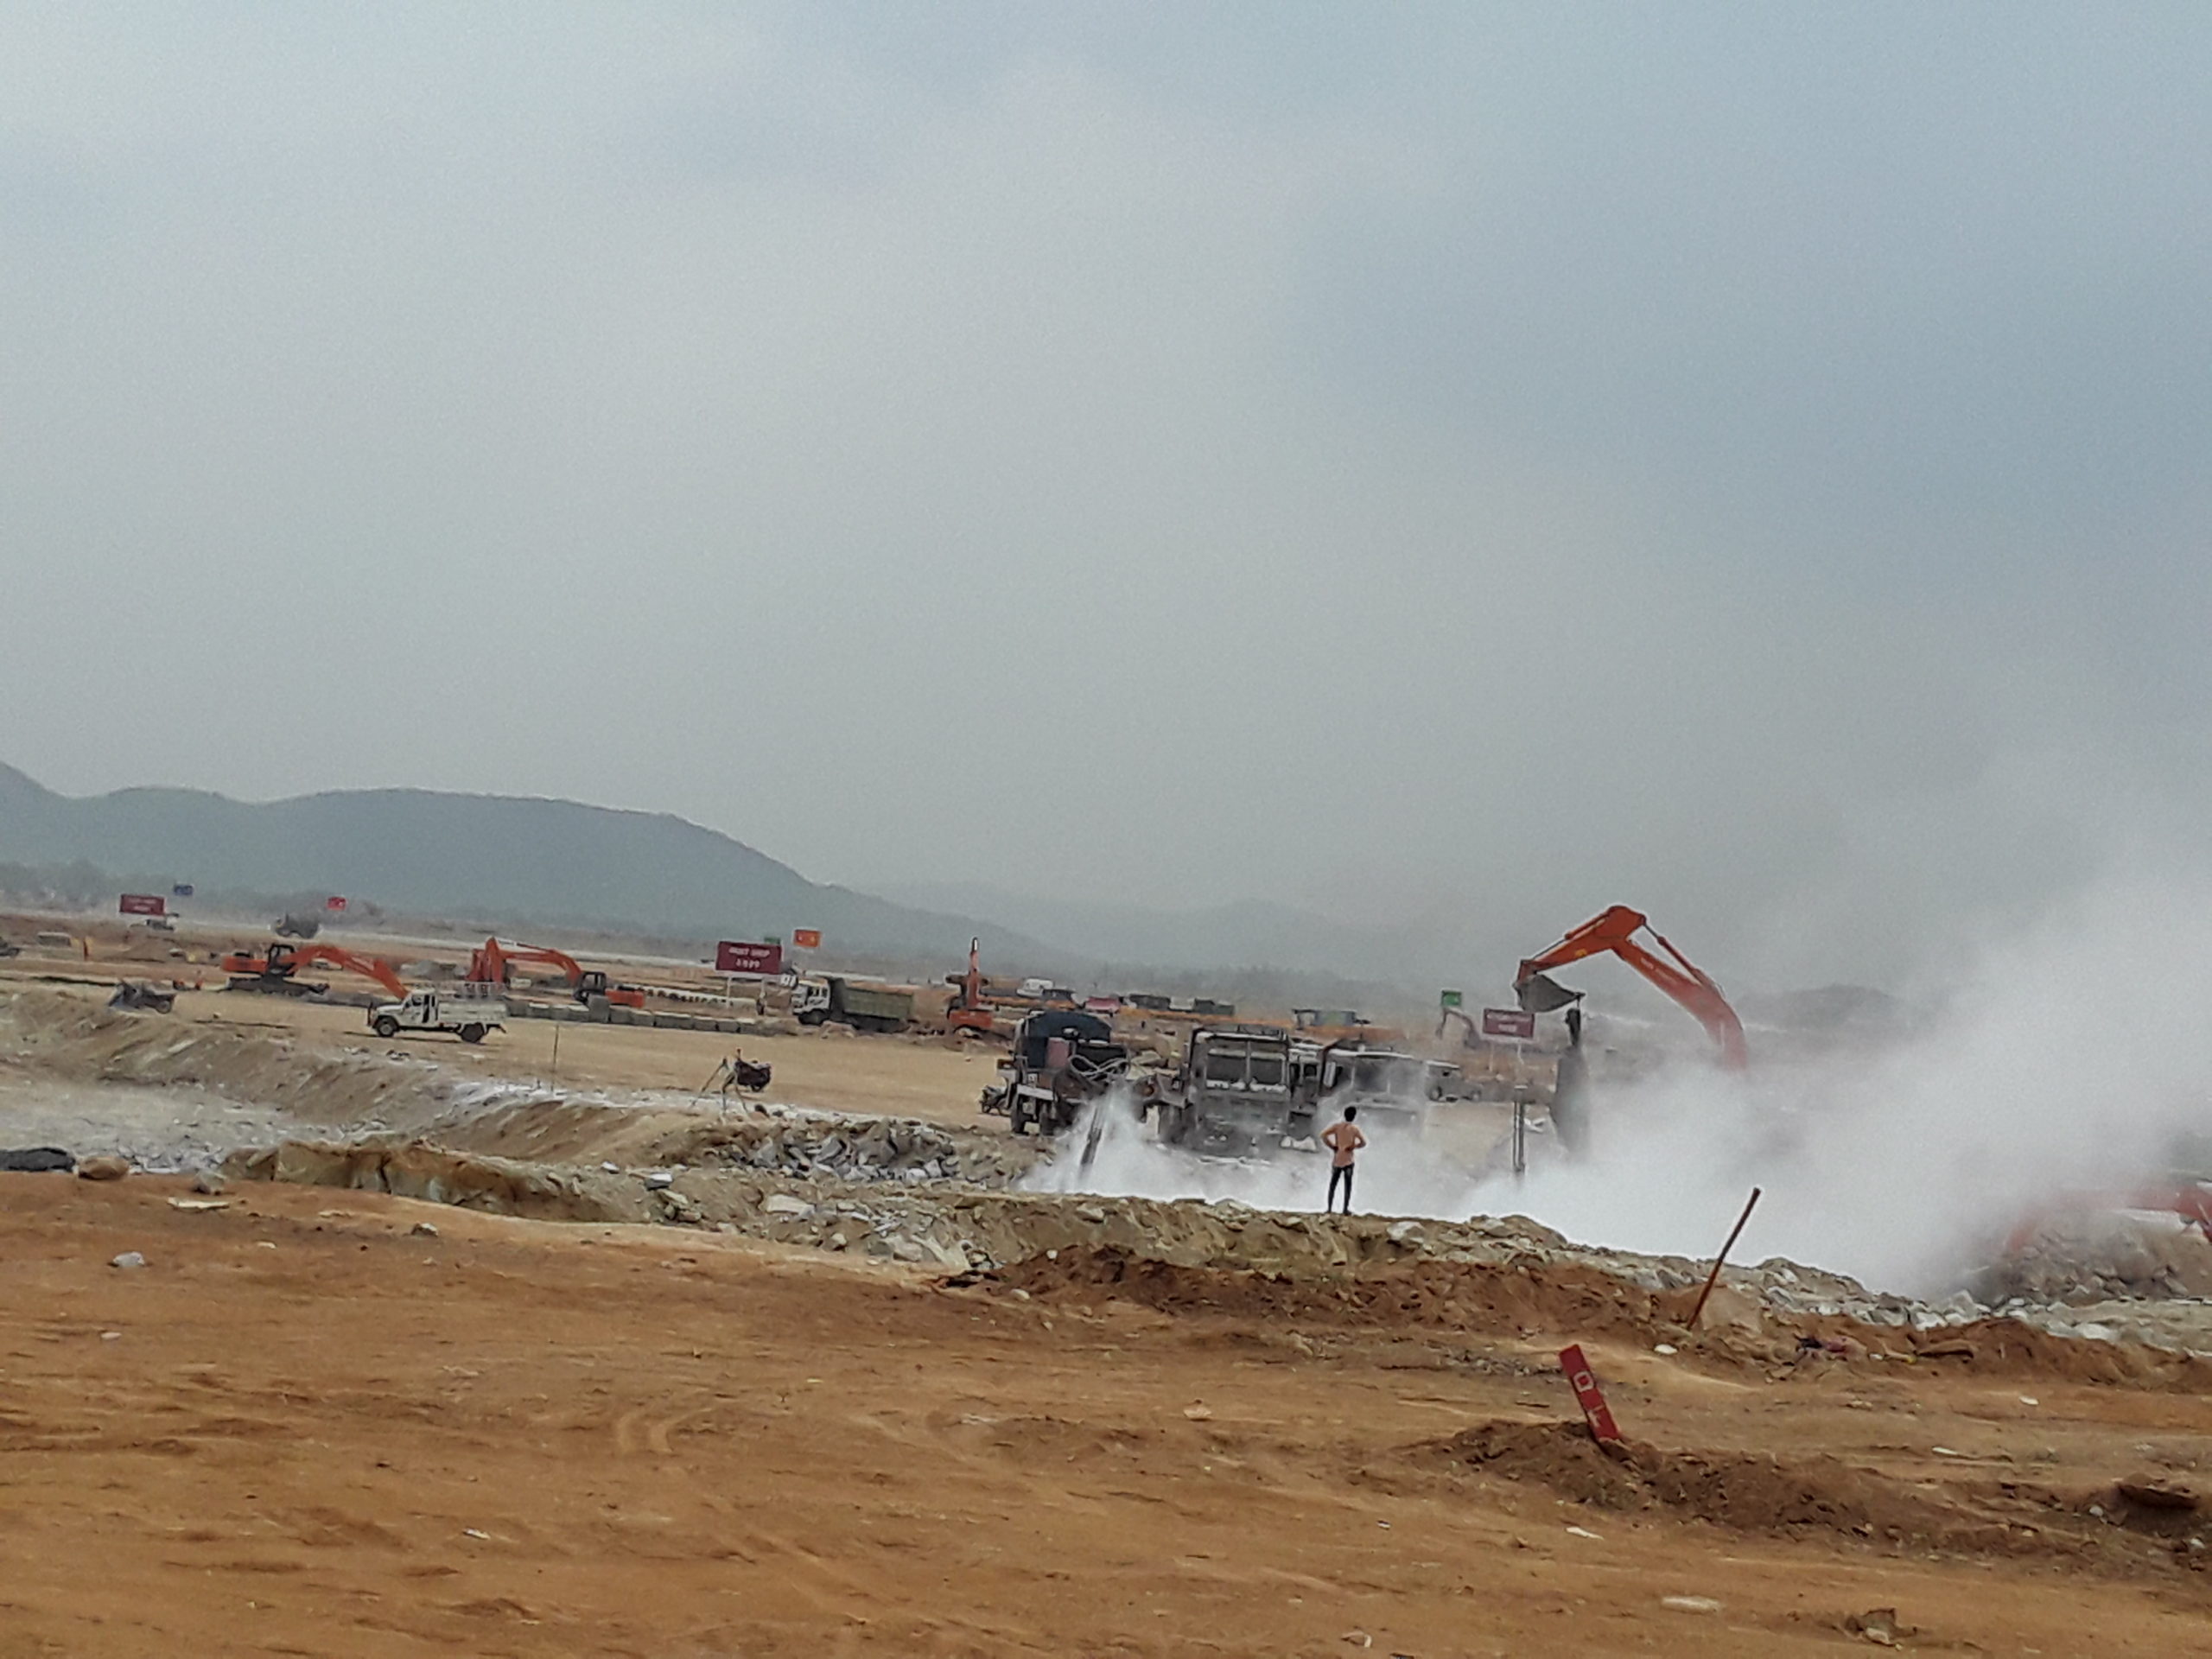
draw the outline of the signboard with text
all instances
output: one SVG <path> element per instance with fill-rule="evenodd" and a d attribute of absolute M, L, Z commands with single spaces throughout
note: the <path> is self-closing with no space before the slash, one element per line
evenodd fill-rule
<path fill-rule="evenodd" d="M 806 949 L 815 949 L 820 946 L 823 936 L 818 929 L 798 928 L 793 931 L 792 942 L 795 948 Z"/>
<path fill-rule="evenodd" d="M 344 896 L 332 895 L 326 899 L 325 906 L 327 911 L 332 912 L 341 912 L 346 910 L 348 901 Z"/>
<path fill-rule="evenodd" d="M 1485 1007 L 1482 1012 L 1481 1028 L 1484 1038 L 1528 1039 L 1535 1036 L 1535 1016 L 1533 1013 L 1518 1009 Z"/>
<path fill-rule="evenodd" d="M 118 913 L 128 915 L 158 917 L 166 915 L 166 899 L 161 895 L 134 893 L 124 893 L 119 897 Z"/>
<path fill-rule="evenodd" d="M 719 941 L 716 947 L 715 970 L 722 974 L 767 976 L 779 976 L 783 968 L 781 944 L 730 941 Z"/>

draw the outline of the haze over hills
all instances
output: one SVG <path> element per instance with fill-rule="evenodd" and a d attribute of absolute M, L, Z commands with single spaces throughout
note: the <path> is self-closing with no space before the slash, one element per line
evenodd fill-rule
<path fill-rule="evenodd" d="M 1427 959 L 1441 953 L 1394 930 L 1358 927 L 1293 906 L 1260 900 L 1247 900 L 1188 911 L 1158 910 L 1088 899 L 1018 893 L 970 881 L 883 883 L 879 891 L 902 904 L 987 917 L 1003 926 L 1067 950 L 1117 963 L 1165 963 L 1209 972 L 1260 967 L 1358 981 L 1398 981 L 1431 970 Z"/>
<path fill-rule="evenodd" d="M 15 768 L 0 764 L 0 862 L 36 867 L 88 863 L 123 879 L 193 882 L 204 891 L 346 893 L 400 912 L 650 931 L 683 938 L 752 938 L 818 926 L 836 948 L 954 963 L 978 932 L 996 954 L 1050 967 L 1053 951 L 1014 932 L 962 916 L 931 913 L 808 879 L 741 842 L 677 817 L 562 801 L 402 790 L 343 791 L 257 804 L 184 788 L 133 788 L 84 798 L 61 797 Z"/>

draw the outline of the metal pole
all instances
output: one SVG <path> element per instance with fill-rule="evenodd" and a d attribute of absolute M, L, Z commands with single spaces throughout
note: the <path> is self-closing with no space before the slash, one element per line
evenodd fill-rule
<path fill-rule="evenodd" d="M 1517 1182 L 1526 1174 L 1526 1121 L 1527 1102 L 1516 1098 L 1513 1131 L 1513 1171 Z"/>
<path fill-rule="evenodd" d="M 1724 1243 L 1687 1323 L 1688 1329 L 1695 1327 L 1706 1303 L 1716 1284 L 1727 1255 L 1743 1230 L 1761 1195 L 1761 1189 L 1754 1187 L 1741 1215 Z"/>
<path fill-rule="evenodd" d="M 554 1026 L 552 1052 L 550 1089 L 557 1091 L 558 1049 L 561 1033 L 561 1023 L 556 1022 Z"/>

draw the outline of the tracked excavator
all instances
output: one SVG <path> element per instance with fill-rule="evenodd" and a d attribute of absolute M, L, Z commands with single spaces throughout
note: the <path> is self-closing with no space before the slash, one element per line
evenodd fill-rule
<path fill-rule="evenodd" d="M 1645 915 L 1623 906 L 1615 906 L 1567 934 L 1548 949 L 1521 963 L 1514 983 L 1520 1007 L 1529 1013 L 1549 1013 L 1579 1001 L 1583 994 L 1565 988 L 1549 976 L 1549 970 L 1605 952 L 1618 957 L 1698 1019 L 1718 1046 L 1722 1066 L 1732 1071 L 1744 1071 L 1749 1062 L 1741 1020 L 1716 983 L 1650 926 Z M 1656 954 L 1635 936 L 1646 932 L 1665 955 Z"/>
<path fill-rule="evenodd" d="M 963 1033 L 988 1038 L 995 1031 L 994 1011 L 982 995 L 982 978 L 979 964 L 979 938 L 971 939 L 969 965 L 964 975 L 947 976 L 947 982 L 957 988 L 948 1007 L 946 1020 L 948 1031 L 956 1034 Z"/>
<path fill-rule="evenodd" d="M 493 937 L 473 952 L 466 979 L 470 984 L 506 986 L 511 982 L 512 965 L 519 963 L 556 967 L 568 979 L 574 1001 L 588 1006 L 594 996 L 603 996 L 610 1005 L 642 1008 L 645 994 L 639 988 L 611 983 L 605 971 L 584 969 L 575 958 L 556 949 L 505 943 Z"/>
<path fill-rule="evenodd" d="M 273 942 L 264 952 L 239 951 L 226 955 L 220 964 L 231 978 L 226 988 L 296 996 L 316 995 L 328 989 L 327 983 L 304 982 L 298 977 L 301 969 L 321 963 L 373 980 L 396 998 L 405 999 L 410 990 L 390 962 L 359 955 L 339 946 L 322 944 L 294 944 Z"/>

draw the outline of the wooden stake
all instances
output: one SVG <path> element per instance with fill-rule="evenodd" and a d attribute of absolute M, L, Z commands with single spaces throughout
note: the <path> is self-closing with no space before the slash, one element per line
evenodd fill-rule
<path fill-rule="evenodd" d="M 1761 1195 L 1761 1189 L 1754 1187 L 1741 1215 L 1724 1243 L 1687 1323 L 1688 1328 L 1695 1329 L 1705 1306 L 1717 1282 L 1727 1255 L 1743 1230 Z"/>

